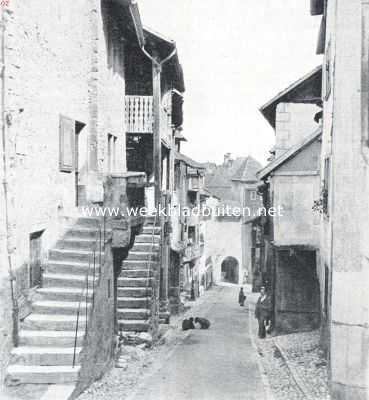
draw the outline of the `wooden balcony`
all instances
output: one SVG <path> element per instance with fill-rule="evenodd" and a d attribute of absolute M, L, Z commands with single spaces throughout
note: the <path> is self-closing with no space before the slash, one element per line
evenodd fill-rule
<path fill-rule="evenodd" d="M 184 250 L 183 261 L 184 263 L 189 262 L 201 257 L 203 253 L 204 249 L 198 244 L 191 244 L 193 245 L 188 245 L 186 249 Z"/>
<path fill-rule="evenodd" d="M 125 96 L 125 118 L 126 132 L 130 134 L 135 134 L 139 135 L 144 134 L 152 134 L 153 132 L 154 117 L 153 112 L 153 96 L 131 96 Z M 172 134 L 171 115 L 171 104 L 167 97 L 165 97 L 161 106 L 160 119 L 161 138 L 164 144 L 170 144 L 170 139 Z"/>
<path fill-rule="evenodd" d="M 137 134 L 153 134 L 153 96 L 125 96 L 125 119 L 126 129 L 128 133 Z"/>

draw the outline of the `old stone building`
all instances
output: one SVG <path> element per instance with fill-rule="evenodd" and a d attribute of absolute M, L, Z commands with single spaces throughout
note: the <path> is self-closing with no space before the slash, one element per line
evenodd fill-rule
<path fill-rule="evenodd" d="M 321 269 L 319 255 L 319 212 L 315 213 L 313 209 L 314 203 L 319 199 L 320 183 L 319 176 L 320 172 L 321 130 L 319 123 L 321 80 L 321 68 L 320 66 L 282 92 L 261 108 L 262 114 L 275 129 L 276 142 L 274 159 L 257 175 L 263 182 L 258 191 L 263 194 L 265 207 L 281 211 L 259 220 L 266 230 L 264 238 L 267 242 L 263 247 L 262 271 L 264 283 L 272 294 L 274 311 L 274 328 L 281 333 L 316 328 L 320 326 L 321 313 L 320 306 L 321 302 L 318 277 L 321 278 Z"/>
<path fill-rule="evenodd" d="M 121 108 L 124 97 L 123 52 L 119 34 L 130 26 L 132 30 L 134 25 L 123 6 L 113 10 L 116 4 L 104 2 L 82 1 L 69 4 L 59 1 L 48 4 L 35 1 L 27 4 L 13 3 L 10 8 L 2 11 L 4 30 L 2 34 L 3 62 L 5 66 L 1 89 L 3 94 L 2 112 L 4 116 L 2 123 L 2 178 L 6 183 L 2 189 L 0 199 L 3 217 L 1 221 L 1 253 L 2 339 L 2 372 L 6 366 L 12 338 L 19 343 L 18 318 L 25 318 L 30 312 L 29 300 L 45 278 L 43 267 L 50 256 L 48 250 L 54 246 L 70 221 L 76 216 L 78 205 L 103 201 L 103 176 L 109 172 L 126 172 L 124 118 Z M 114 162 L 108 150 L 110 137 L 114 138 L 115 146 Z M 76 16 L 80 16 L 79 24 L 70 23 Z"/>
<path fill-rule="evenodd" d="M 324 270 L 323 283 L 326 289 L 323 303 L 328 329 L 331 394 L 334 399 L 368 399 L 368 298 L 367 294 L 369 265 L 368 226 L 369 217 L 368 194 L 368 108 L 368 72 L 369 65 L 368 42 L 369 5 L 367 1 L 333 1 L 313 0 L 311 4 L 311 15 L 321 15 L 322 20 L 317 50 L 319 54 L 324 54 L 323 71 L 323 126 L 321 164 L 322 165 L 320 202 L 322 207 L 321 228 L 321 264 Z"/>
<path fill-rule="evenodd" d="M 258 181 L 256 174 L 262 165 L 250 156 L 233 160 L 228 152 L 224 158 L 223 165 L 213 167 L 208 170 L 205 181 L 206 188 L 212 195 L 207 202 L 208 206 L 212 209 L 212 216 L 206 223 L 207 240 L 206 247 L 207 256 L 212 258 L 214 281 L 241 284 L 252 281 L 252 275 L 251 228 L 247 221 L 252 218 L 262 204 L 260 198 L 257 194 L 257 185 Z"/>
<path fill-rule="evenodd" d="M 1 385 L 6 380 L 8 384 L 31 383 L 73 383 L 77 394 L 111 365 L 118 330 L 132 336 L 148 331 L 155 338 L 158 323 L 168 318 L 168 275 L 170 247 L 168 221 L 153 216 L 143 217 L 127 214 L 124 210 L 129 207 L 168 205 L 174 181 L 174 147 L 176 130 L 182 123 L 183 76 L 175 43 L 148 29 L 143 30 L 137 3 L 126 0 L 82 0 L 69 4 L 59 1 L 48 4 L 35 0 L 26 4 L 13 3 L 2 11 L 2 62 L 5 68 L 1 79 L 2 101 L 0 178 L 3 184 L 0 190 L 0 326 L 0 357 Z M 141 144 L 146 150 L 144 159 L 133 156 Z M 120 210 L 117 214 L 101 214 L 102 206 Z"/>
<path fill-rule="evenodd" d="M 177 310 L 181 300 L 179 295 L 182 293 L 188 298 L 193 300 L 199 296 L 201 291 L 200 286 L 206 287 L 204 283 L 206 274 L 205 232 L 203 215 L 201 210 L 208 195 L 204 188 L 205 165 L 197 162 L 177 151 L 175 158 L 175 182 L 173 196 L 172 210 L 173 214 L 171 219 L 172 223 L 171 247 L 172 251 L 170 279 L 171 285 L 171 302 L 173 309 Z"/>

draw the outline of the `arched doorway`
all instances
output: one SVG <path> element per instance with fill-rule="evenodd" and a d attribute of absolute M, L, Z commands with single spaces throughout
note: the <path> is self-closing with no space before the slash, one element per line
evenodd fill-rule
<path fill-rule="evenodd" d="M 223 260 L 223 261 L 221 265 L 221 274 L 222 280 L 223 282 L 227 282 L 237 284 L 239 283 L 239 264 L 237 259 L 233 257 L 228 257 Z"/>

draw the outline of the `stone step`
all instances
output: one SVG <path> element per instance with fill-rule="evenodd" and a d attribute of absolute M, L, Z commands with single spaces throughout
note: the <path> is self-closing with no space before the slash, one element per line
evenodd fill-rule
<path fill-rule="evenodd" d="M 160 235 L 161 228 L 159 227 L 155 227 L 155 228 L 151 226 L 144 226 L 142 232 L 142 234 L 146 235 L 150 235 L 150 236 L 154 233 L 156 235 Z"/>
<path fill-rule="evenodd" d="M 81 227 L 93 229 L 92 228 L 98 229 L 100 226 L 100 224 L 102 228 L 103 224 L 103 217 L 82 217 L 78 218 L 74 226 L 75 227 Z"/>
<path fill-rule="evenodd" d="M 153 252 L 157 253 L 159 251 L 159 247 L 160 248 L 158 243 L 149 243 L 135 242 L 133 247 L 131 251 L 136 252 Z"/>
<path fill-rule="evenodd" d="M 118 287 L 117 290 L 117 296 L 120 297 L 126 297 L 145 298 L 152 295 L 152 288 L 150 287 Z"/>
<path fill-rule="evenodd" d="M 64 235 L 64 239 L 89 239 L 94 240 L 98 238 L 99 238 L 99 230 L 96 228 L 92 228 L 80 226 L 73 226 L 72 228 L 68 229 Z"/>
<path fill-rule="evenodd" d="M 22 325 L 22 329 L 37 330 L 45 330 L 66 331 L 70 330 L 71 331 L 75 330 L 77 320 L 76 315 L 60 315 L 38 314 L 32 313 L 26 317 Z M 85 329 L 86 318 L 83 312 L 79 317 L 79 330 L 84 331 Z"/>
<path fill-rule="evenodd" d="M 140 270 L 147 269 L 149 268 L 154 270 L 158 268 L 159 264 L 158 261 L 152 260 L 153 261 L 146 260 L 124 260 L 122 264 L 122 268 L 125 270 Z"/>
<path fill-rule="evenodd" d="M 122 308 L 118 308 L 117 311 L 117 316 L 118 320 L 144 320 L 146 321 L 150 315 L 150 311 L 146 308 L 138 309 Z"/>
<path fill-rule="evenodd" d="M 119 281 L 117 283 L 118 287 L 145 287 L 150 286 L 152 282 L 152 278 L 127 278 L 119 277 L 117 281 Z"/>
<path fill-rule="evenodd" d="M 159 220 L 158 216 L 153 215 L 149 215 L 145 217 L 145 226 L 148 225 L 152 225 L 156 222 L 157 224 Z"/>
<path fill-rule="evenodd" d="M 130 251 L 127 259 L 128 261 L 133 260 L 158 261 L 159 257 L 159 256 L 158 252 L 144 252 Z"/>
<path fill-rule="evenodd" d="M 141 270 L 137 269 L 138 270 L 122 270 L 120 274 L 120 277 L 125 278 L 148 278 L 153 276 L 154 272 L 154 270 L 152 269 L 145 269 Z"/>
<path fill-rule="evenodd" d="M 92 264 L 94 255 L 92 251 L 82 250 L 75 250 L 57 249 L 53 249 L 49 251 L 49 259 L 51 262 L 56 261 L 61 261 L 66 262 L 66 261 L 90 263 Z M 104 253 L 96 252 L 95 255 L 95 260 L 99 260 L 101 253 L 101 257 L 104 257 Z"/>
<path fill-rule="evenodd" d="M 10 385 L 19 384 L 53 384 L 72 383 L 77 381 L 80 368 L 80 366 L 75 366 L 74 368 L 71 366 L 38 366 L 16 365 L 11 365 L 8 367 L 6 380 Z"/>
<path fill-rule="evenodd" d="M 74 347 L 45 347 L 23 346 L 14 348 L 11 353 L 11 360 L 12 364 L 25 365 L 54 366 L 73 365 Z M 80 360 L 81 347 L 76 347 L 75 363 L 78 364 Z"/>
<path fill-rule="evenodd" d="M 49 261 L 53 262 L 55 261 L 87 263 L 93 263 L 95 256 L 95 264 L 99 261 L 101 255 L 101 259 L 104 259 L 104 251 L 100 252 L 100 251 L 85 250 L 73 249 L 60 249 L 54 248 L 49 251 Z"/>
<path fill-rule="evenodd" d="M 149 329 L 149 323 L 148 321 L 138 320 L 134 320 L 120 319 L 122 320 L 118 320 L 119 331 L 120 330 L 132 332 L 147 332 Z"/>
<path fill-rule="evenodd" d="M 68 274 L 77 274 L 86 275 L 88 270 L 90 270 L 90 275 L 94 274 L 93 273 L 93 261 L 89 263 L 90 262 L 73 262 L 55 261 L 51 262 L 51 260 L 45 267 L 45 273 Z M 99 258 L 97 257 L 95 261 L 95 273 L 98 273 L 100 271 L 99 264 Z"/>
<path fill-rule="evenodd" d="M 141 234 L 140 234 L 135 237 L 135 244 L 138 243 L 147 243 L 149 244 L 154 243 L 159 244 L 160 242 L 160 235 Z"/>
<path fill-rule="evenodd" d="M 72 347 L 74 346 L 76 334 L 74 330 L 66 331 L 30 330 L 21 330 L 19 333 L 19 342 L 21 346 L 51 347 Z M 77 331 L 77 346 L 81 346 L 84 340 L 85 332 L 83 331 Z"/>
<path fill-rule="evenodd" d="M 80 288 L 75 288 L 53 287 L 49 287 L 45 288 L 41 288 L 37 289 L 37 293 L 41 294 L 43 300 L 58 301 L 70 301 L 79 302 L 81 298 L 85 298 L 86 294 L 85 292 L 81 297 L 82 291 Z M 92 299 L 92 287 L 91 287 L 88 294 L 88 298 Z"/>
<path fill-rule="evenodd" d="M 77 250 L 87 250 L 91 251 L 95 249 L 97 251 L 101 250 L 100 249 L 100 243 L 95 241 L 94 239 L 88 238 L 65 238 L 63 239 L 58 241 L 56 245 L 56 249 Z M 103 244 L 101 241 L 101 248 L 103 248 Z"/>
<path fill-rule="evenodd" d="M 81 291 L 86 288 L 86 276 L 82 275 L 62 274 L 47 274 L 49 273 L 43 275 L 43 283 L 44 287 L 56 287 L 81 288 Z M 88 285 L 92 290 L 93 284 L 93 277 L 90 275 L 88 279 Z M 96 276 L 95 283 L 96 283 L 98 278 Z"/>
<path fill-rule="evenodd" d="M 159 323 L 162 324 L 169 324 L 170 322 L 170 313 L 169 311 L 165 311 L 163 312 L 159 312 Z"/>
<path fill-rule="evenodd" d="M 118 297 L 117 300 L 117 307 L 120 308 L 126 308 L 137 309 L 149 307 L 147 306 L 150 305 L 151 299 L 151 297 L 144 297 L 140 298 L 134 297 Z"/>
<path fill-rule="evenodd" d="M 75 302 L 47 301 L 46 300 L 40 301 L 35 301 L 32 305 L 33 312 L 40 314 L 51 314 L 76 315 L 78 308 L 80 308 L 80 312 L 85 315 L 86 310 L 86 305 L 89 312 L 91 308 L 91 302 L 89 297 L 87 305 L 86 304 L 86 296 L 84 296 L 81 302 Z"/>

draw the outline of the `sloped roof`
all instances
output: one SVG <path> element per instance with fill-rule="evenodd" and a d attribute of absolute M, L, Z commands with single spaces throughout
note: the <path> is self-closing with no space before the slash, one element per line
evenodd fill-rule
<path fill-rule="evenodd" d="M 187 165 L 193 168 L 197 169 L 201 169 L 205 170 L 207 166 L 194 160 L 187 156 L 182 153 L 176 151 L 175 154 L 175 159 L 183 162 Z"/>
<path fill-rule="evenodd" d="M 257 172 L 262 168 L 262 165 L 256 160 L 252 157 L 248 156 L 237 171 L 235 173 L 232 178 L 233 181 L 252 182 L 254 182 L 258 180 L 257 176 Z"/>
<path fill-rule="evenodd" d="M 239 201 L 239 198 L 234 198 L 235 194 L 232 190 L 232 181 L 249 182 L 258 182 L 257 173 L 262 167 L 262 165 L 252 157 L 248 156 L 249 157 L 243 157 L 237 158 L 233 161 L 231 166 L 220 165 L 211 173 L 207 173 L 205 177 L 205 185 L 208 190 L 222 200 L 232 201 Z"/>
<path fill-rule="evenodd" d="M 260 111 L 274 129 L 276 125 L 276 109 L 279 103 L 305 103 L 316 104 L 321 100 L 322 82 L 322 66 L 320 65 L 279 93 L 260 108 Z"/>
<path fill-rule="evenodd" d="M 320 127 L 310 135 L 305 138 L 299 143 L 288 150 L 279 157 L 274 160 L 270 163 L 263 169 L 259 171 L 257 175 L 259 179 L 265 179 L 271 173 L 277 169 L 283 164 L 289 160 L 294 157 L 310 144 L 316 140 L 321 136 L 322 132 L 322 128 Z"/>
<path fill-rule="evenodd" d="M 160 53 L 161 61 L 170 57 L 164 65 L 163 68 L 169 71 L 169 72 L 173 77 L 173 82 L 174 88 L 178 90 L 181 94 L 185 92 L 185 87 L 183 69 L 181 64 L 180 64 L 176 42 L 170 38 L 167 37 L 162 34 L 157 32 L 150 27 L 144 26 L 143 31 L 145 39 L 145 43 L 150 47 L 150 42 L 156 43 L 155 44 L 159 53 Z"/>

